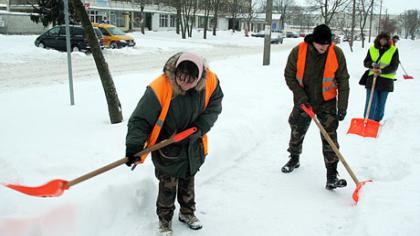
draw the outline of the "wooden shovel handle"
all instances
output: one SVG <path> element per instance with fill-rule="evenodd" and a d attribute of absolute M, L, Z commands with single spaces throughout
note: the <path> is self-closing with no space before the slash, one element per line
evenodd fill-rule
<path fill-rule="evenodd" d="M 358 185 L 359 181 L 341 153 L 325 129 L 321 124 L 312 109 L 312 107 L 307 107 L 303 104 L 302 103 L 301 107 L 314 121 L 315 123 L 318 127 L 322 134 L 338 157 L 353 180 L 356 185 Z"/>
<path fill-rule="evenodd" d="M 197 131 L 197 127 L 193 127 L 191 128 L 186 130 L 180 133 L 174 135 L 168 139 L 166 139 L 150 147 L 146 148 L 140 152 L 134 155 L 139 156 L 141 156 L 150 152 L 152 152 L 169 145 L 173 143 L 181 141 Z M 70 181 L 68 183 L 66 187 L 68 188 L 89 179 L 110 170 L 121 165 L 126 163 L 128 161 L 128 157 L 125 157 L 121 159 L 111 163 L 93 171 L 86 174 Z"/>

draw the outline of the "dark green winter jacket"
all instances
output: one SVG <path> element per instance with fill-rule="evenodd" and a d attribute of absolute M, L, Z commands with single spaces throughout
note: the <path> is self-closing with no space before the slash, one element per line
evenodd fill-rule
<path fill-rule="evenodd" d="M 220 87 L 219 82 L 214 92 L 209 101 L 207 108 L 204 111 L 206 73 L 204 73 L 202 78 L 195 88 L 185 91 L 181 90 L 174 80 L 175 63 L 180 55 L 180 52 L 169 59 L 165 65 L 164 71 L 170 80 L 173 90 L 173 97 L 163 126 L 158 138 L 157 142 L 168 138 L 173 134 L 194 126 L 200 130 L 202 135 L 208 132 L 214 124 L 222 110 L 222 104 L 223 93 Z M 192 137 L 178 143 L 175 143 L 161 149 L 152 153 L 152 160 L 156 169 L 165 174 L 176 177 L 184 177 L 195 174 L 204 162 L 204 157 L 203 145 L 201 137 L 191 136 Z M 144 94 L 130 118 L 128 124 L 128 131 L 126 139 L 126 153 L 134 153 L 141 151 L 154 126 L 161 111 L 161 106 L 153 90 L 148 86 Z M 204 66 L 208 69 L 207 65 Z"/>
<path fill-rule="evenodd" d="M 312 44 L 310 39 L 305 38 L 305 42 L 309 43 L 303 80 L 304 88 L 300 87 L 296 77 L 297 70 L 298 46 L 292 49 L 291 54 L 290 52 L 284 74 L 286 82 L 290 90 L 292 90 L 294 97 L 294 103 L 296 107 L 305 102 L 309 102 L 313 106 L 316 111 L 326 106 L 330 107 L 335 106 L 340 110 L 347 111 L 349 92 L 349 75 L 347 71 L 346 62 L 344 55 L 341 49 L 336 46 L 334 47 L 339 66 L 335 75 L 335 81 L 337 86 L 338 92 L 337 100 L 324 101 L 322 91 L 324 68 L 326 61 L 327 53 L 321 54 L 316 51 Z"/>

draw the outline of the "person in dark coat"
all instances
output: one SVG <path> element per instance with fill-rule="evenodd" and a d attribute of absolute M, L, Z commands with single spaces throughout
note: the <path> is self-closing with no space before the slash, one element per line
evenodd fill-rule
<path fill-rule="evenodd" d="M 216 74 L 211 71 L 202 57 L 192 53 L 184 52 L 176 54 L 169 58 L 164 67 L 163 74 L 148 86 L 144 94 L 130 118 L 128 124 L 128 130 L 126 140 L 126 155 L 129 160 L 126 165 L 130 166 L 141 159 L 135 154 L 141 151 L 151 135 L 153 129 L 157 124 L 162 127 L 158 135 L 157 142 L 167 139 L 173 134 L 187 129 L 191 127 L 197 127 L 198 131 L 187 139 L 180 142 L 172 144 L 152 153 L 152 160 L 155 167 L 155 174 L 159 182 L 159 191 L 156 204 L 159 221 L 159 230 L 162 235 L 172 235 L 171 223 L 175 208 L 174 202 L 177 196 L 180 207 L 179 220 L 185 223 L 192 229 L 199 229 L 203 226 L 195 215 L 195 204 L 194 177 L 205 160 L 207 141 L 206 135 L 213 126 L 222 110 L 223 93 Z M 159 99 L 162 92 L 160 88 L 166 84 L 166 90 L 172 90 L 172 95 L 166 117 L 163 122 L 158 119 L 164 106 Z M 211 92 L 208 88 L 211 80 L 213 84 Z"/>
<path fill-rule="evenodd" d="M 282 172 L 289 173 L 300 166 L 299 157 L 302 151 L 303 140 L 311 122 L 311 117 L 300 108 L 302 104 L 308 107 L 312 107 L 321 123 L 338 148 L 337 134 L 336 131 L 340 121 L 344 120 L 347 111 L 349 92 L 349 75 L 347 71 L 346 62 L 344 55 L 341 49 L 332 44 L 332 33 L 328 26 L 323 24 L 315 27 L 313 33 L 306 36 L 303 42 L 291 50 L 284 73 L 286 82 L 289 88 L 293 92 L 294 102 L 294 106 L 289 118 L 289 122 L 291 129 L 291 134 L 288 151 L 290 154 L 290 160 L 282 167 Z M 330 190 L 347 185 L 345 179 L 338 179 L 337 166 L 339 159 L 325 138 L 321 135 L 322 141 L 323 153 L 325 166 L 327 170 L 327 179 L 326 188 Z"/>
<path fill-rule="evenodd" d="M 366 87 L 366 99 L 364 111 L 364 116 L 366 116 L 368 104 L 372 89 L 374 75 L 377 77 L 376 80 L 371 107 L 368 118 L 380 122 L 384 117 L 386 101 L 387 101 L 388 93 L 394 91 L 394 82 L 399 64 L 399 58 L 398 49 L 394 46 L 392 44 L 389 33 L 380 33 L 376 38 L 373 45 L 370 48 L 364 61 L 364 66 L 370 70 L 365 83 L 361 83 Z"/>

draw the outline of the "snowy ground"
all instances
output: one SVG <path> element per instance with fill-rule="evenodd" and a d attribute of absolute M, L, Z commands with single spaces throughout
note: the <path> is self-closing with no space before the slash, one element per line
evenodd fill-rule
<path fill-rule="evenodd" d="M 0 182 L 39 185 L 56 178 L 71 180 L 87 172 L 121 158 L 123 154 L 127 120 L 148 83 L 160 73 L 163 64 L 169 55 L 180 50 L 190 50 L 209 55 L 209 64 L 220 78 L 225 95 L 222 114 L 210 134 L 210 153 L 196 180 L 197 214 L 205 226 L 201 231 L 191 231 L 174 220 L 174 235 L 370 235 L 420 235 L 420 165 L 418 140 L 420 129 L 417 121 L 420 114 L 418 109 L 420 68 L 415 60 L 420 53 L 420 41 L 403 41 L 399 44 L 401 60 L 416 80 L 404 81 L 399 70 L 395 93 L 390 94 L 386 112 L 386 121 L 378 139 L 366 139 L 346 134 L 351 117 L 361 117 L 366 91 L 356 83 L 364 70 L 361 65 L 368 49 L 356 45 L 354 53 L 350 53 L 347 44 L 340 45 L 345 51 L 351 76 L 351 93 L 347 119 L 339 124 L 339 140 L 343 154 L 359 178 L 375 180 L 363 188 L 360 203 L 356 207 L 350 198 L 355 187 L 342 165 L 338 172 L 350 182 L 347 188 L 331 192 L 324 189 L 325 175 L 319 133 L 316 126 L 312 125 L 305 140 L 300 168 L 288 175 L 281 173 L 281 166 L 288 160 L 286 150 L 290 132 L 287 121 L 292 105 L 292 94 L 287 88 L 282 76 L 289 50 L 302 39 L 288 40 L 282 45 L 274 45 L 270 66 L 262 66 L 262 40 L 224 32 L 219 36 L 206 41 L 197 38 L 186 40 L 171 37 L 171 33 L 151 33 L 145 36 L 136 35 L 139 46 L 133 49 L 105 50 L 106 59 L 117 58 L 128 63 L 139 55 L 154 58 L 149 66 L 139 65 L 137 73 L 131 69 L 114 74 L 114 79 L 123 108 L 125 122 L 110 126 L 104 96 L 93 63 L 82 64 L 87 73 L 75 78 L 76 106 L 69 106 L 68 89 L 65 79 L 66 67 L 64 53 L 34 48 L 33 43 L 35 36 L 0 36 L 1 53 L 0 66 L 0 106 L 2 110 L 0 117 Z M 153 235 L 157 227 L 155 208 L 157 185 L 153 172 L 153 166 L 149 160 L 133 172 L 123 166 L 73 187 L 58 198 L 32 198 L 0 186 L 0 236 L 77 235 L 84 236 Z M 31 68 L 39 63 L 40 68 L 35 76 L 27 80 L 19 76 L 25 63 Z M 51 76 L 45 65 L 60 68 L 62 77 L 55 82 L 43 79 Z M 89 61 L 91 56 L 72 54 L 75 61 Z"/>

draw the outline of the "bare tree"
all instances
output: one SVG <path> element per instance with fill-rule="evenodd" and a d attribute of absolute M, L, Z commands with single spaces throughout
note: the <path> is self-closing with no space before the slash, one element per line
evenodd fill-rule
<path fill-rule="evenodd" d="M 246 15 L 246 36 L 249 36 L 247 35 L 249 31 L 252 31 L 251 27 L 251 23 L 252 21 L 255 17 L 256 16 L 255 11 L 257 7 L 257 3 L 256 2 L 252 2 L 252 0 L 248 0 L 248 7 Z"/>
<path fill-rule="evenodd" d="M 368 40 L 369 44 L 371 42 L 372 30 L 373 14 L 374 4 L 374 0 L 371 0 L 371 6 L 372 4 L 370 15 L 370 19 L 369 34 L 369 38 Z"/>
<path fill-rule="evenodd" d="M 276 12 L 281 14 L 281 19 L 280 17 L 281 24 L 281 28 L 284 29 L 286 19 L 288 18 L 289 14 L 290 11 L 291 13 L 290 7 L 291 7 L 296 4 L 295 3 L 294 0 L 275 0 L 273 3 L 273 12 Z"/>
<path fill-rule="evenodd" d="M 311 3 L 315 8 L 320 10 L 321 14 L 322 17 L 325 24 L 329 25 L 334 16 L 338 13 L 343 11 L 350 2 L 349 0 L 310 0 Z"/>
<path fill-rule="evenodd" d="M 371 0 L 358 0 L 356 9 L 357 8 L 359 23 L 360 30 L 362 43 L 362 48 L 364 48 L 365 39 L 365 35 L 364 31 L 368 17 L 369 17 L 369 13 L 373 6 L 373 1 Z"/>
<path fill-rule="evenodd" d="M 192 21 L 192 13 L 195 1 L 196 0 L 180 0 L 181 14 L 180 26 L 181 28 L 181 35 L 183 39 L 186 39 L 187 33 L 189 33 L 190 26 L 193 22 Z"/>
<path fill-rule="evenodd" d="M 208 28 L 209 18 L 211 7 L 211 0 L 204 0 L 205 5 L 204 14 L 205 17 L 204 24 L 203 38 L 206 39 L 207 39 L 207 32 Z"/>
<path fill-rule="evenodd" d="M 213 35 L 216 36 L 217 25 L 218 21 L 218 14 L 221 0 L 212 0 L 213 2 L 213 10 L 214 14 L 213 21 Z"/>
<path fill-rule="evenodd" d="M 234 33 L 235 32 L 237 23 L 238 8 L 239 8 L 238 4 L 238 0 L 232 0 L 230 7 L 230 12 L 232 17 L 231 21 L 232 25 L 232 29 Z"/>
<path fill-rule="evenodd" d="M 100 77 L 107 101 L 109 114 L 112 124 L 118 123 L 122 122 L 123 119 L 121 106 L 115 86 L 107 64 L 100 48 L 97 38 L 85 9 L 81 1 L 79 0 L 71 0 L 74 10 L 75 8 L 76 13 L 81 21 L 82 25 L 85 30 L 95 63 L 100 76 Z"/>
<path fill-rule="evenodd" d="M 403 17 L 404 21 L 403 22 L 403 26 L 405 30 L 405 38 L 408 38 L 409 35 L 412 40 L 414 40 L 415 39 L 416 33 L 419 27 L 419 21 L 420 19 L 419 10 L 418 10 L 412 9 L 414 10 L 408 10 L 404 12 Z"/>

